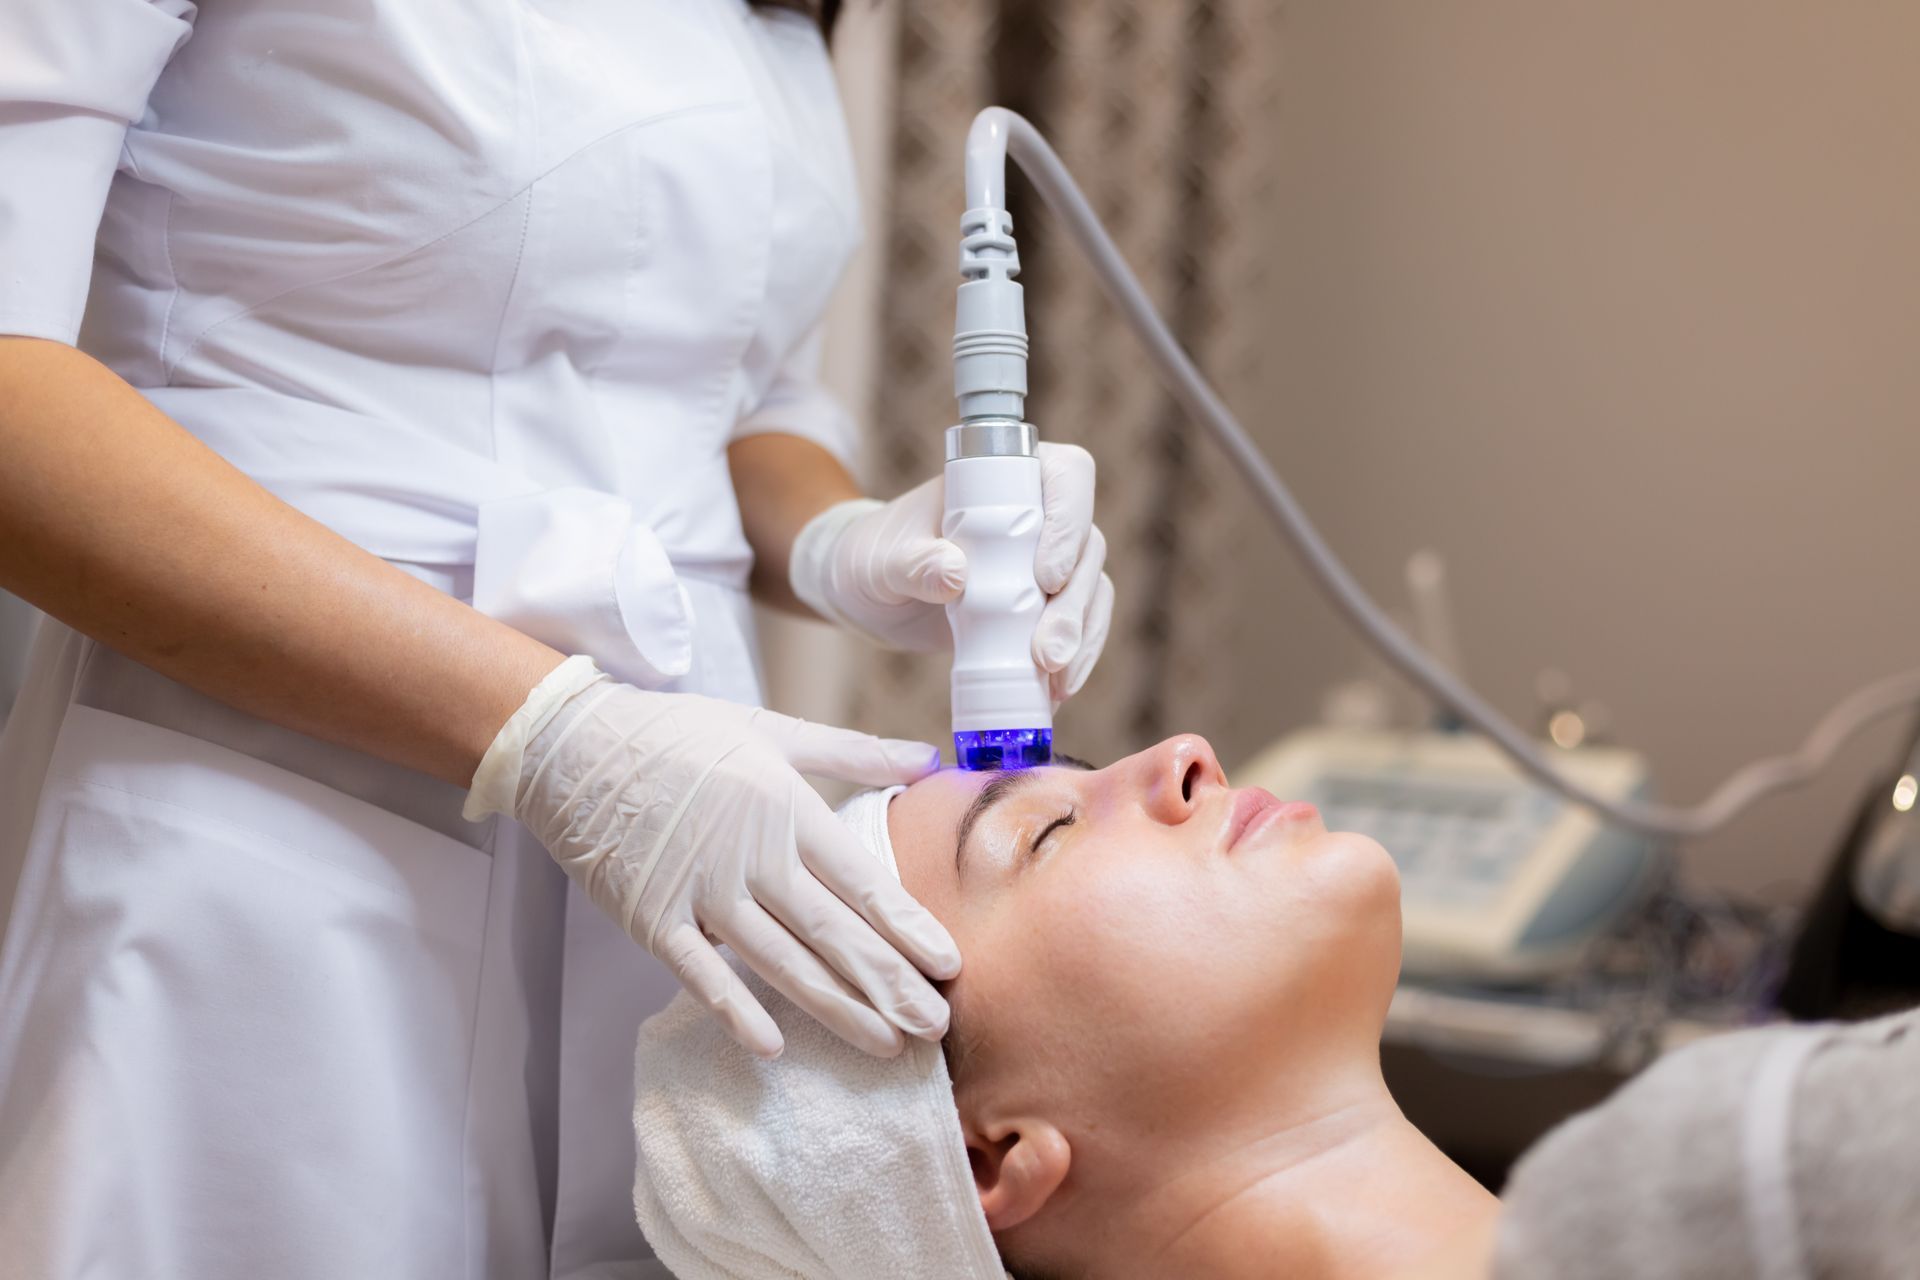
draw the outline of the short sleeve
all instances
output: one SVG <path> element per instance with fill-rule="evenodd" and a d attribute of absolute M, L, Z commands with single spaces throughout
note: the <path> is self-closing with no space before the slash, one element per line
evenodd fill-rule
<path fill-rule="evenodd" d="M 8 0 L 0 6 L 0 332 L 73 342 L 78 333 L 91 277 L 94 241 L 128 127 L 143 116 L 148 96 L 167 62 L 191 32 L 196 6 L 188 0 Z"/>
<path fill-rule="evenodd" d="M 840 402 L 820 382 L 822 331 L 818 326 L 791 351 L 759 405 L 736 425 L 731 437 L 736 440 L 759 434 L 783 433 L 804 437 L 820 445 L 850 469 L 854 467 L 859 444 L 856 424 Z"/>

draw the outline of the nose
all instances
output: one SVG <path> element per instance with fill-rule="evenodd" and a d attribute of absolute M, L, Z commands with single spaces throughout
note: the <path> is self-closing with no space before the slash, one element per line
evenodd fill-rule
<path fill-rule="evenodd" d="M 1181 734 L 1165 740 L 1136 757 L 1143 775 L 1141 779 L 1147 812 L 1156 820 L 1169 825 L 1178 825 L 1194 815 L 1204 802 L 1205 795 L 1213 789 L 1226 787 L 1226 776 L 1210 744 L 1198 734 Z"/>

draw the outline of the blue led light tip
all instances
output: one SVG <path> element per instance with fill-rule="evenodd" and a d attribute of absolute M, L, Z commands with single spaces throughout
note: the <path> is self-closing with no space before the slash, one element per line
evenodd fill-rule
<path fill-rule="evenodd" d="M 954 737 L 957 762 L 961 768 L 972 771 L 1009 770 L 1048 765 L 1051 760 L 1052 729 L 1013 729 L 966 732 L 955 732 Z"/>

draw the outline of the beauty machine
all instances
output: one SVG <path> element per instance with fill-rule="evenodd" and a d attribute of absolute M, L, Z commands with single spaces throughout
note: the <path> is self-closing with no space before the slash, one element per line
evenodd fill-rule
<path fill-rule="evenodd" d="M 1810 781 L 1857 730 L 1920 701 L 1920 669 L 1890 676 L 1851 695 L 1822 718 L 1795 753 L 1754 762 L 1733 774 L 1704 801 L 1691 807 L 1658 804 L 1577 778 L 1397 627 L 1334 555 L 1276 473 L 1173 337 L 1059 158 L 1027 119 L 992 106 L 977 115 L 968 134 L 954 358 L 960 422 L 947 431 L 946 531 L 969 554 L 969 578 L 962 600 L 948 608 L 955 641 L 952 693 L 956 750 L 962 767 L 984 769 L 1044 764 L 1051 756 L 1051 708 L 1046 679 L 1031 659 L 1031 640 L 1043 601 L 1032 572 L 1042 509 L 1036 431 L 1024 418 L 1028 347 L 1015 244 L 1005 199 L 1005 163 L 1010 154 L 1087 260 L 1178 403 L 1228 453 L 1264 511 L 1338 611 L 1410 681 L 1486 737 L 1526 775 L 1621 827 L 1649 836 L 1693 838 L 1718 828 L 1762 796 Z"/>

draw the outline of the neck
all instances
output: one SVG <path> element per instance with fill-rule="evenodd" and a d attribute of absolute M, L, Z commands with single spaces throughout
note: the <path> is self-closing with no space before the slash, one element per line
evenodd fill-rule
<path fill-rule="evenodd" d="M 1168 1171 L 1136 1195 L 1131 1212 L 1115 1216 L 1134 1229 L 1113 1234 L 1111 1254 L 1091 1274 L 1123 1276 L 1203 1276 L 1220 1280 L 1281 1275 L 1343 1280 L 1347 1277 L 1484 1277 L 1498 1202 L 1405 1120 L 1376 1074 L 1311 1106 L 1294 1105 L 1277 1121 L 1222 1126 L 1219 1140 L 1198 1144 L 1161 1164 Z"/>

